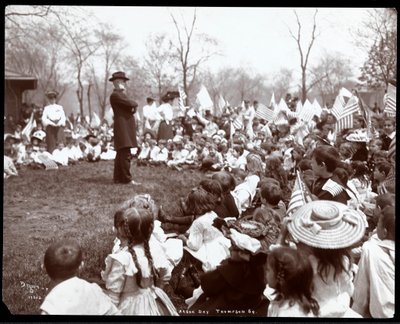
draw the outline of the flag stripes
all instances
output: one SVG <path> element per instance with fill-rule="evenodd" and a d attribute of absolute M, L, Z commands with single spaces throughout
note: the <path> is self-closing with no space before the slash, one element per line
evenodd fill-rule
<path fill-rule="evenodd" d="M 297 171 L 296 174 L 296 178 L 294 186 L 293 186 L 291 198 L 289 202 L 288 207 L 286 214 L 286 216 L 290 217 L 297 209 L 309 202 L 313 200 L 310 192 L 306 185 L 304 183 L 302 179 L 301 175 L 299 171 Z"/>
<path fill-rule="evenodd" d="M 322 190 L 324 190 L 328 192 L 334 197 L 340 194 L 344 189 L 341 185 L 334 181 L 330 179 L 323 185 Z"/>
<path fill-rule="evenodd" d="M 259 103 L 258 107 L 256 111 L 256 117 L 260 119 L 263 119 L 268 121 L 272 121 L 274 117 L 274 111 L 271 109 L 262 104 Z"/>
<path fill-rule="evenodd" d="M 339 120 L 341 116 L 341 114 L 344 108 L 343 102 L 344 101 L 340 100 L 340 96 L 337 96 L 333 105 L 332 110 L 331 108 L 331 113 L 334 115 L 337 120 Z"/>
<path fill-rule="evenodd" d="M 343 130 L 344 129 L 348 128 L 352 128 L 354 120 L 353 115 L 349 115 L 337 121 L 335 125 L 335 129 L 336 133 L 337 133 Z"/>
<path fill-rule="evenodd" d="M 356 96 L 352 96 L 347 103 L 344 108 L 340 116 L 342 118 L 354 113 L 358 112 L 360 109 L 358 101 L 358 99 Z"/>
<path fill-rule="evenodd" d="M 36 121 L 34 118 L 34 114 L 32 111 L 30 118 L 28 122 L 22 131 L 22 135 L 26 137 L 28 141 L 30 141 L 30 137 L 33 130 L 37 125 L 36 126 Z"/>
<path fill-rule="evenodd" d="M 396 87 L 391 84 L 389 84 L 387 90 L 386 100 L 385 105 L 384 111 L 387 115 L 392 117 L 396 115 Z"/>
<path fill-rule="evenodd" d="M 56 162 L 50 159 L 44 155 L 43 154 L 39 154 L 37 157 L 43 164 L 44 165 L 46 170 L 58 169 L 58 166 Z"/>
<path fill-rule="evenodd" d="M 233 125 L 234 129 L 242 129 L 243 127 L 243 122 L 240 117 L 241 116 L 237 116 L 232 122 L 232 127 Z"/>
<path fill-rule="evenodd" d="M 395 158 L 396 148 L 396 135 L 392 140 L 389 146 L 388 151 L 388 159 L 391 160 L 394 156 Z"/>

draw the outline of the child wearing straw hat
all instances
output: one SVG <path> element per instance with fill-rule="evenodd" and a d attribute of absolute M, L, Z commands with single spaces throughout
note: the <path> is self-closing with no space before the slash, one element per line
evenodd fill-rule
<path fill-rule="evenodd" d="M 364 235 L 366 223 L 360 212 L 340 203 L 332 201 L 317 200 L 310 202 L 296 210 L 288 221 L 287 228 L 298 248 L 306 251 L 313 268 L 313 297 L 318 303 L 320 307 L 320 317 L 359 317 L 361 316 L 350 309 L 350 299 L 354 291 L 352 265 L 349 253 L 350 248 L 361 241 Z"/>

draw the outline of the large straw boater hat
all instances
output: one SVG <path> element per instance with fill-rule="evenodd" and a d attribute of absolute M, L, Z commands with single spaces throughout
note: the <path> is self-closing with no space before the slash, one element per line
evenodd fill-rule
<path fill-rule="evenodd" d="M 349 247 L 361 240 L 364 234 L 366 225 L 361 212 L 355 210 L 344 204 L 333 201 L 318 200 L 310 202 L 296 210 L 288 223 L 288 230 L 294 239 L 307 245 L 312 247 L 326 249 L 337 249 Z"/>

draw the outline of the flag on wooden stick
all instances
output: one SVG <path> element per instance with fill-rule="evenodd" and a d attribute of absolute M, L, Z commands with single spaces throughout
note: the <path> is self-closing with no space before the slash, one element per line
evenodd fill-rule
<path fill-rule="evenodd" d="M 354 120 L 353 115 L 349 115 L 345 117 L 340 119 L 336 122 L 335 129 L 336 134 L 344 129 L 353 128 L 353 126 Z"/>
<path fill-rule="evenodd" d="M 274 118 L 274 111 L 266 106 L 260 103 L 259 102 L 256 112 L 256 117 L 260 119 L 263 119 L 267 121 L 272 121 Z"/>
<path fill-rule="evenodd" d="M 197 95 L 197 99 L 199 104 L 199 109 L 203 114 L 204 115 L 205 110 L 212 110 L 213 106 L 214 105 L 210 96 L 205 86 L 203 85 L 202 85 Z"/>
<path fill-rule="evenodd" d="M 298 170 L 296 173 L 296 177 L 294 186 L 292 190 L 291 198 L 289 202 L 288 207 L 286 214 L 287 217 L 291 217 L 291 216 L 297 209 L 306 204 L 309 202 L 313 201 L 312 196 L 310 191 L 304 182 L 302 178 L 301 174 Z"/>
<path fill-rule="evenodd" d="M 385 114 L 386 112 L 387 116 L 393 117 L 396 116 L 396 87 L 390 83 L 388 84 L 387 93 L 385 97 L 385 103 L 384 112 Z"/>
<path fill-rule="evenodd" d="M 315 114 L 314 108 L 313 106 L 307 98 L 302 107 L 302 108 L 298 113 L 299 118 L 304 121 L 309 122 L 310 122 Z"/>
<path fill-rule="evenodd" d="M 270 109 L 274 110 L 276 105 L 275 96 L 274 97 L 274 93 L 273 91 L 269 106 Z"/>
<path fill-rule="evenodd" d="M 29 141 L 30 141 L 32 130 L 37 127 L 36 122 L 36 121 L 34 118 L 34 113 L 32 112 L 28 122 L 22 131 L 22 135 Z"/>
<path fill-rule="evenodd" d="M 215 116 L 220 117 L 224 111 L 226 106 L 226 103 L 222 95 L 220 94 L 218 98 L 217 106 L 216 104 L 215 107 Z"/>
<path fill-rule="evenodd" d="M 233 125 L 234 129 L 239 129 L 239 130 L 243 128 L 243 121 L 241 117 L 242 116 L 237 116 L 232 122 L 232 127 Z"/>
<path fill-rule="evenodd" d="M 388 149 L 388 159 L 391 160 L 394 158 L 395 158 L 396 150 L 396 137 L 395 135 L 391 142 Z"/>
<path fill-rule="evenodd" d="M 90 124 L 91 129 L 92 128 L 99 128 L 101 124 L 100 118 L 99 117 L 96 112 L 92 112 L 92 116 Z"/>

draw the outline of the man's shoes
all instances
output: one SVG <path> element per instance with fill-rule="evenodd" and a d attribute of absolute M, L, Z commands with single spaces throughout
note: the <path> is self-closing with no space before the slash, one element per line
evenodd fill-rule
<path fill-rule="evenodd" d="M 133 180 L 132 179 L 129 183 L 133 185 L 140 185 L 142 184 Z"/>

